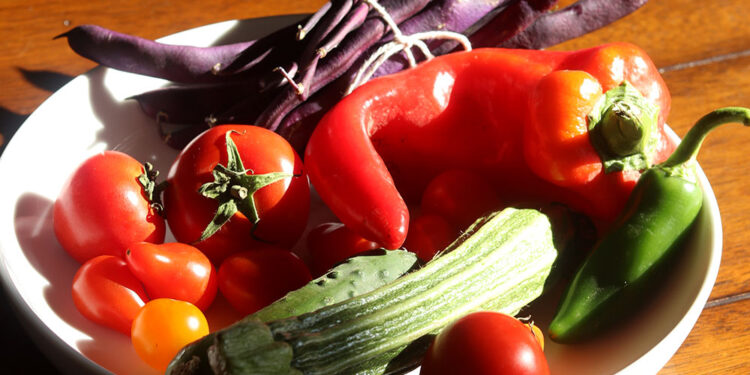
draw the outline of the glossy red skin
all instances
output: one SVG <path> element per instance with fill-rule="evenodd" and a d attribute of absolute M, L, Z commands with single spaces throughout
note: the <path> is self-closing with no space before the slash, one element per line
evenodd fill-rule
<path fill-rule="evenodd" d="M 261 188 L 253 195 L 260 220 L 254 234 L 262 241 L 290 249 L 300 237 L 306 226 L 310 204 L 310 190 L 306 172 L 299 156 L 284 138 L 264 128 L 248 125 L 220 125 L 212 128 L 201 134 L 183 149 L 171 167 L 168 178 L 169 184 L 163 195 L 168 224 L 178 242 L 191 243 L 202 251 L 218 266 L 224 258 L 234 253 L 255 248 L 262 243 L 251 238 L 252 224 L 243 214 L 238 212 L 217 233 L 203 241 L 197 242 L 217 210 L 218 202 L 200 195 L 197 190 L 205 183 L 213 180 L 212 171 L 218 163 L 226 166 L 227 160 L 225 136 L 227 131 L 234 130 L 240 133 L 232 135 L 246 169 L 251 169 L 257 174 L 276 172 L 286 172 L 295 175 Z"/>
<path fill-rule="evenodd" d="M 546 375 L 550 373 L 546 359 L 538 341 L 529 327 L 509 315 L 494 312 L 482 311 L 467 315 L 446 327 L 434 340 L 425 356 L 420 371 L 420 375 L 450 375 L 461 374 L 484 375 Z"/>
<path fill-rule="evenodd" d="M 529 120 L 524 128 L 524 156 L 532 171 L 546 180 L 565 187 L 573 187 L 587 183 L 601 174 L 603 167 L 599 156 L 589 140 L 587 114 L 593 111 L 597 103 L 604 95 L 601 85 L 591 74 L 580 70 L 560 70 L 552 72 L 541 78 L 531 96 Z"/>
<path fill-rule="evenodd" d="M 405 240 L 409 214 L 404 198 L 417 200 L 430 180 L 447 169 L 468 168 L 482 174 L 494 186 L 504 201 L 559 201 L 598 220 L 613 220 L 624 203 L 621 191 L 606 192 L 616 181 L 607 181 L 577 189 L 563 187 L 542 178 L 530 170 L 524 157 L 522 137 L 524 124 L 528 121 L 530 95 L 542 77 L 556 70 L 575 69 L 586 71 L 598 80 L 604 91 L 627 79 L 649 100 L 660 105 L 659 143 L 668 148 L 662 124 L 670 108 L 670 97 L 665 84 L 654 65 L 642 50 L 630 44 L 614 43 L 579 51 L 555 51 L 480 49 L 441 56 L 406 71 L 372 80 L 345 97 L 324 116 L 313 133 L 307 146 L 305 160 L 311 182 L 323 200 L 342 222 L 366 238 L 392 248 L 400 246 Z"/>
<path fill-rule="evenodd" d="M 320 224 L 310 230 L 307 236 L 306 241 L 307 248 L 310 255 L 310 267 L 313 274 L 316 277 L 324 274 L 336 265 L 351 257 L 363 252 L 379 248 L 380 246 L 376 243 L 365 239 L 341 223 L 330 222 Z"/>
<path fill-rule="evenodd" d="M 142 164 L 128 155 L 117 151 L 105 151 L 87 159 L 77 168 L 64 185 L 54 204 L 54 232 L 61 245 L 73 258 L 82 263 L 99 255 L 107 254 L 123 257 L 126 249 L 132 243 L 143 241 L 158 243 L 163 242 L 166 229 L 165 221 L 150 205 L 142 186 L 136 179 L 144 172 Z"/>
<path fill-rule="evenodd" d="M 211 305 L 218 290 L 217 271 L 208 258 L 198 248 L 182 243 L 176 243 L 153 244 L 146 242 L 140 242 L 130 246 L 126 252 L 125 260 L 130 270 L 143 284 L 150 298 L 169 298 L 189 302 L 204 311 Z"/>
<path fill-rule="evenodd" d="M 312 278 L 309 270 L 302 260 L 289 251 L 269 245 L 260 248 L 233 254 L 225 259 L 219 268 L 218 273 L 219 289 L 228 302 L 239 312 L 246 315 L 256 312 L 294 290 L 298 289 L 308 283 Z"/>
<path fill-rule="evenodd" d="M 80 313 L 88 319 L 101 325 L 112 328 L 129 336 L 131 331 L 131 324 L 140 309 L 149 299 L 143 286 L 140 282 L 130 271 L 125 261 L 118 257 L 110 255 L 100 255 L 84 263 L 75 274 L 72 286 L 72 295 L 74 304 Z"/>
<path fill-rule="evenodd" d="M 413 216 L 411 220 L 407 237 L 404 243 L 404 247 L 408 250 L 415 253 L 422 262 L 427 262 L 433 258 L 437 252 L 442 251 L 458 237 L 459 233 L 455 226 L 441 216 L 433 214 L 422 214 L 415 217 Z"/>
<path fill-rule="evenodd" d="M 430 181 L 423 192 L 420 206 L 423 213 L 428 213 L 442 216 L 457 228 L 466 229 L 480 217 L 494 210 L 502 208 L 503 204 L 495 189 L 479 174 L 463 169 L 452 169 L 441 173 Z"/>

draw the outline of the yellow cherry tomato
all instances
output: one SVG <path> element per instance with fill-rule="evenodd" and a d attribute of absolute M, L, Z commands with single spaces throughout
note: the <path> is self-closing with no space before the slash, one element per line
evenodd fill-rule
<path fill-rule="evenodd" d="M 526 323 L 526 326 L 530 328 L 533 334 L 539 343 L 540 346 L 543 351 L 544 349 L 544 337 L 542 332 L 541 329 L 532 322 L 528 322 L 530 323 Z"/>
<path fill-rule="evenodd" d="M 134 319 L 131 328 L 131 339 L 134 349 L 141 359 L 154 369 L 164 372 L 172 359 L 182 347 L 208 334 L 209 330 L 207 321 L 203 313 L 194 305 L 188 302 L 165 298 L 158 298 L 150 301 L 143 306 Z"/>

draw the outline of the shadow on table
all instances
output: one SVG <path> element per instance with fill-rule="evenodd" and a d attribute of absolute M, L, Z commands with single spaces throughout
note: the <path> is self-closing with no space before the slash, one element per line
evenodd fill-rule
<path fill-rule="evenodd" d="M 19 71 L 26 81 L 38 88 L 51 92 L 55 92 L 75 77 L 60 73 L 46 70 L 29 70 L 21 67 L 17 67 L 18 72 Z"/>
<path fill-rule="evenodd" d="M 53 93 L 69 82 L 74 77 L 64 74 L 46 70 L 30 70 L 20 67 L 16 67 L 26 81 L 38 88 Z M 4 107 L 0 107 L 0 153 L 1 155 L 10 139 L 31 114 L 22 114 L 14 112 Z"/>
<path fill-rule="evenodd" d="M 30 115 L 19 114 L 11 111 L 3 107 L 0 107 L 0 155 L 1 155 L 10 139 Z"/>

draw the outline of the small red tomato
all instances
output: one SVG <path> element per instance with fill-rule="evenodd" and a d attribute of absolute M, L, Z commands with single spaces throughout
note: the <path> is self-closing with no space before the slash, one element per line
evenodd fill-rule
<path fill-rule="evenodd" d="M 89 260 L 82 265 L 76 273 L 73 280 L 72 289 L 73 302 L 78 310 L 86 318 L 97 323 L 114 329 L 129 335 L 132 321 L 142 306 L 149 300 L 142 284 L 129 270 L 124 260 L 112 255 L 101 255 Z"/>
<path fill-rule="evenodd" d="M 440 174 L 430 181 L 422 194 L 421 207 L 423 213 L 437 214 L 443 217 L 460 230 L 464 230 L 478 218 L 502 206 L 502 202 L 495 190 L 486 180 L 477 174 L 467 170 L 457 169 L 451 169 Z"/>
<path fill-rule="evenodd" d="M 452 224 L 440 216 L 432 214 L 424 214 L 416 217 L 412 217 L 404 246 L 408 250 L 415 253 L 422 261 L 426 262 L 432 259 L 437 252 L 443 250 L 457 238 L 459 233 Z"/>
<path fill-rule="evenodd" d="M 202 310 L 206 310 L 212 302 L 218 289 L 216 271 L 209 259 L 198 249 L 190 245 L 179 243 L 154 244 L 146 242 L 140 242 L 130 246 L 126 252 L 126 263 L 133 274 L 143 283 L 148 294 L 152 299 L 159 298 L 169 298 L 188 302 L 195 305 Z"/>
<path fill-rule="evenodd" d="M 266 244 L 263 248 L 233 254 L 224 260 L 218 270 L 219 289 L 230 304 L 239 312 L 245 314 L 251 314 L 279 299 L 291 291 L 298 289 L 308 283 L 312 278 L 307 267 L 296 255 L 289 251 Z"/>
<path fill-rule="evenodd" d="M 193 244 L 204 252 L 217 266 L 230 254 L 270 243 L 285 248 L 291 248 L 301 236 L 307 224 L 310 202 L 309 183 L 301 158 L 286 140 L 276 133 L 261 127 L 249 125 L 222 125 L 213 127 L 199 135 L 182 150 L 171 167 L 164 195 L 165 210 L 169 226 L 176 239 L 180 242 Z"/>
<path fill-rule="evenodd" d="M 379 248 L 379 245 L 362 237 L 341 223 L 330 222 L 320 224 L 313 228 L 307 235 L 306 243 L 310 256 L 311 270 L 315 276 L 319 276 L 327 272 L 337 264 L 357 254 L 374 249 Z"/>
<path fill-rule="evenodd" d="M 163 242 L 166 228 L 164 220 L 152 206 L 146 186 L 155 187 L 154 182 L 149 180 L 143 165 L 128 155 L 115 151 L 105 151 L 91 157 L 82 163 L 65 183 L 54 205 L 54 232 L 61 245 L 73 258 L 82 263 L 98 255 L 108 254 L 123 257 L 125 250 L 130 244 L 141 241 L 156 242 Z M 147 176 L 145 180 L 139 176 Z"/>
<path fill-rule="evenodd" d="M 165 298 L 149 301 L 139 312 L 133 321 L 131 329 L 131 339 L 133 347 L 140 358 L 154 369 L 164 373 L 171 361 L 184 346 L 203 337 L 209 333 L 209 326 L 203 313 L 195 306 L 187 302 Z"/>
<path fill-rule="evenodd" d="M 484 311 L 468 314 L 452 323 L 439 333 L 429 348 L 420 371 L 420 375 L 450 375 L 461 374 L 484 375 L 549 375 L 549 369 L 545 356 L 536 338 L 528 326 L 509 315 L 495 312 Z"/>

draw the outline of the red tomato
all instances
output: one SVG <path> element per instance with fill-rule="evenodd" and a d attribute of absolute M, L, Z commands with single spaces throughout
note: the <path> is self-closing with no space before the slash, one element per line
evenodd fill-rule
<path fill-rule="evenodd" d="M 459 233 L 457 229 L 445 219 L 441 216 L 430 214 L 424 214 L 416 217 L 412 217 L 404 246 L 408 250 L 415 253 L 421 260 L 426 262 L 432 259 L 437 252 L 443 250 L 457 238 Z"/>
<path fill-rule="evenodd" d="M 484 311 L 470 314 L 458 319 L 440 332 L 429 348 L 419 373 L 423 375 L 450 375 L 461 374 L 484 375 L 532 375 L 549 374 L 548 363 L 536 338 L 527 325 L 506 314 Z"/>
<path fill-rule="evenodd" d="M 279 299 L 289 292 L 297 289 L 309 282 L 312 278 L 306 265 L 292 252 L 265 244 L 263 248 L 237 253 L 226 258 L 219 268 L 218 274 L 219 286 L 220 291 L 237 311 L 244 314 L 251 314 Z"/>
<path fill-rule="evenodd" d="M 366 251 L 375 249 L 381 247 L 376 243 L 368 240 L 357 234 L 341 223 L 330 222 L 319 224 L 310 231 L 307 236 L 306 242 L 310 257 L 311 268 L 315 276 L 319 276 L 325 273 L 339 263 L 359 253 Z"/>
<path fill-rule="evenodd" d="M 131 342 L 138 356 L 151 367 L 164 373 L 168 365 L 182 347 L 205 336 L 209 333 L 209 326 L 203 313 L 195 306 L 187 302 L 165 298 L 149 301 L 139 312 L 133 321 L 131 329 Z"/>
<path fill-rule="evenodd" d="M 211 128 L 198 136 L 179 154 L 170 171 L 164 197 L 168 225 L 178 241 L 193 244 L 200 249 L 217 265 L 230 254 L 256 247 L 263 243 L 271 243 L 284 248 L 291 248 L 305 229 L 308 217 L 310 202 L 309 184 L 301 159 L 287 141 L 279 135 L 264 128 L 248 125 L 222 125 Z M 229 219 L 216 233 L 199 242 L 201 235 L 217 213 L 220 202 L 202 195 L 199 190 L 204 184 L 214 181 L 213 171 L 217 164 L 228 167 L 227 136 L 229 131 L 231 140 L 235 144 L 243 167 L 247 172 L 238 175 L 244 177 L 282 171 L 289 175 L 258 190 L 244 199 L 238 197 L 235 201 L 239 208 L 249 208 L 254 203 L 259 220 L 255 229 L 249 217 L 241 212 L 232 213 Z M 227 186 L 225 198 L 239 191 Z M 246 193 L 252 193 L 253 189 L 249 189 Z"/>
<path fill-rule="evenodd" d="M 129 270 L 125 261 L 115 256 L 109 255 L 100 255 L 84 263 L 75 274 L 72 286 L 72 295 L 74 304 L 80 313 L 88 319 L 102 325 L 107 326 L 129 335 L 132 321 L 142 306 L 149 300 L 142 284 Z"/>
<path fill-rule="evenodd" d="M 145 241 L 131 245 L 126 252 L 126 263 L 133 274 L 143 283 L 148 294 L 152 299 L 159 298 L 169 298 L 185 301 L 193 304 L 204 311 L 211 305 L 218 289 L 216 270 L 208 258 L 198 249 L 190 245 L 179 243 L 151 244 Z"/>
<path fill-rule="evenodd" d="M 436 214 L 442 216 L 461 230 L 465 229 L 480 217 L 502 206 L 502 201 L 490 184 L 480 176 L 467 170 L 451 169 L 440 174 L 430 181 L 423 194 L 421 202 L 422 213 Z"/>
<path fill-rule="evenodd" d="M 144 172 L 144 168 L 138 161 L 123 153 L 115 151 L 105 151 L 91 157 L 82 163 L 64 185 L 54 205 L 54 231 L 58 240 L 66 251 L 74 258 L 82 263 L 98 255 L 108 254 L 123 257 L 125 250 L 130 244 L 141 241 L 156 242 L 163 242 L 166 228 L 164 220 L 151 205 L 143 186 L 138 179 Z"/>

